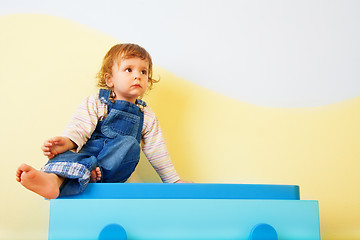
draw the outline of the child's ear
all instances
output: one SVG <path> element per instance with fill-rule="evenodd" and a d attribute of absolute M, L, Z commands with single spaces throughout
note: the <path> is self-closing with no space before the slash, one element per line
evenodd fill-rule
<path fill-rule="evenodd" d="M 108 74 L 105 74 L 105 81 L 107 86 L 111 88 L 112 86 L 113 88 L 113 84 L 110 74 L 106 73 Z"/>

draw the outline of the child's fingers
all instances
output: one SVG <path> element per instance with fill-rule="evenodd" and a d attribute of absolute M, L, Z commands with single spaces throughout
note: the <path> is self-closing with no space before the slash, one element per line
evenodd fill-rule
<path fill-rule="evenodd" d="M 51 148 L 43 146 L 42 145 L 41 150 L 42 150 L 44 155 L 47 156 L 51 155 L 49 154 L 54 154 L 53 151 L 52 149 L 51 151 Z"/>
<path fill-rule="evenodd" d="M 43 154 L 50 159 L 54 157 L 55 155 L 53 153 L 49 152 L 44 152 Z"/>
<path fill-rule="evenodd" d="M 50 148 L 42 147 L 43 153 L 45 156 L 56 155 L 59 153 L 55 150 Z"/>
<path fill-rule="evenodd" d="M 43 145 L 42 147 L 41 145 L 41 150 L 44 152 L 49 152 L 50 150 L 49 146 L 47 146 Z"/>
<path fill-rule="evenodd" d="M 44 142 L 45 147 L 46 146 L 50 146 L 55 145 L 59 143 L 63 140 L 62 137 L 56 137 L 49 139 Z"/>
<path fill-rule="evenodd" d="M 19 183 L 21 181 L 21 177 L 22 171 L 18 169 L 16 172 L 16 179 Z"/>
<path fill-rule="evenodd" d="M 52 142 L 49 141 L 51 140 L 46 140 L 48 141 L 45 141 L 41 147 L 42 151 L 46 152 L 44 151 L 50 151 L 50 148 L 54 146 L 54 143 Z"/>
<path fill-rule="evenodd" d="M 51 142 L 54 144 L 62 144 L 64 141 L 63 137 L 58 136 L 53 138 L 52 137 Z"/>
<path fill-rule="evenodd" d="M 44 142 L 43 146 L 49 147 L 53 146 L 53 142 Z"/>
<path fill-rule="evenodd" d="M 44 150 L 43 155 L 48 156 L 50 156 L 52 153 L 49 151 L 45 151 Z"/>

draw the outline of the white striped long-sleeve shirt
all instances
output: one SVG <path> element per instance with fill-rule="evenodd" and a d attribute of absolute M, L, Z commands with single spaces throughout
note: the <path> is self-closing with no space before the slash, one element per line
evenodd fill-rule
<path fill-rule="evenodd" d="M 147 105 L 144 109 L 144 122 L 141 134 L 142 146 L 142 150 L 150 163 L 159 175 L 163 182 L 168 183 L 172 183 L 177 181 L 180 179 L 175 169 L 171 160 L 164 141 L 160 126 L 155 114 Z M 75 151 L 80 151 L 80 150 L 90 137 L 99 121 L 106 117 L 108 108 L 106 104 L 100 101 L 98 94 L 87 97 L 77 109 L 65 130 L 63 136 L 67 137 L 73 141 L 78 147 Z"/>

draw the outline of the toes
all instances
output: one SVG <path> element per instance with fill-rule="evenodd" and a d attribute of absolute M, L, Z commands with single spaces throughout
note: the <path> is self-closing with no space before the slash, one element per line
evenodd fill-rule
<path fill-rule="evenodd" d="M 16 181 L 21 182 L 21 177 L 24 172 L 28 172 L 32 170 L 33 169 L 32 167 L 28 165 L 23 163 L 23 164 L 20 165 L 16 171 Z"/>
<path fill-rule="evenodd" d="M 18 169 L 18 171 L 25 172 L 27 172 L 33 169 L 32 167 L 28 165 L 23 163 L 23 164 L 20 165 Z"/>

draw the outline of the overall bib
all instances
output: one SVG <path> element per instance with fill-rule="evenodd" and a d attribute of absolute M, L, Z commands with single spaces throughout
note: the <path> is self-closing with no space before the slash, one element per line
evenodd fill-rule
<path fill-rule="evenodd" d="M 96 128 L 87 142 L 78 153 L 67 151 L 61 154 L 57 155 L 46 164 L 41 170 L 48 173 L 54 173 L 65 178 L 65 180 L 60 189 L 60 196 L 79 194 L 84 190 L 90 179 L 90 174 L 92 170 L 99 166 L 102 173 L 102 177 L 101 182 L 124 182 L 128 179 L 135 169 L 139 161 L 140 155 L 140 148 L 141 132 L 143 127 L 144 115 L 142 110 L 147 104 L 140 100 L 136 100 L 136 104 L 121 100 L 112 101 L 109 99 L 110 95 L 110 90 L 101 89 L 99 97 L 102 102 L 108 105 L 108 116 L 102 121 L 98 122 Z"/>

